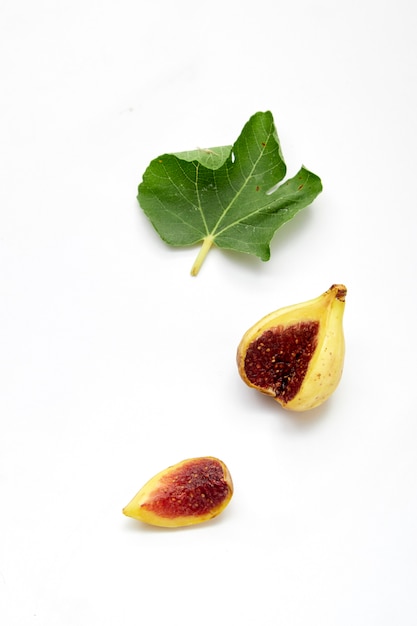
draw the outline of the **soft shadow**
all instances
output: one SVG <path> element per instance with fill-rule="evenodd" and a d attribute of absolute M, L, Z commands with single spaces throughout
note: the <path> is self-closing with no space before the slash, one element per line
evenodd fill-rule
<path fill-rule="evenodd" d="M 277 230 L 272 239 L 270 247 L 271 249 L 271 256 L 279 253 L 285 250 L 286 247 L 291 247 L 291 243 L 294 238 L 303 234 L 303 232 L 310 228 L 311 223 L 315 218 L 315 210 L 310 206 L 309 206 L 299 212 L 290 220 Z"/>
<path fill-rule="evenodd" d="M 299 430 L 308 430 L 317 426 L 317 425 L 325 420 L 331 411 L 331 398 L 325 402 L 325 403 L 318 407 L 306 411 L 300 412 L 288 411 L 281 409 L 285 419 L 289 427 L 298 429 Z"/>
<path fill-rule="evenodd" d="M 289 221 L 279 228 L 273 236 L 270 245 L 271 255 L 270 260 L 274 259 L 276 263 L 278 255 L 287 254 L 286 248 L 291 249 L 292 242 L 295 237 L 299 236 L 310 227 L 311 222 L 315 219 L 314 211 L 308 207 L 298 213 Z M 259 273 L 266 262 L 251 254 L 227 249 L 217 248 L 229 262 L 243 267 L 254 274 Z"/>
<path fill-rule="evenodd" d="M 265 394 L 260 394 L 256 400 L 259 410 L 259 415 L 263 415 L 268 419 L 273 419 L 277 427 L 282 427 L 296 429 L 300 431 L 305 431 L 315 427 L 320 423 L 324 421 L 332 411 L 332 397 L 320 406 L 313 409 L 301 412 L 292 411 L 284 409 L 274 398 Z"/>
<path fill-rule="evenodd" d="M 253 255 L 247 253 L 239 252 L 231 250 L 218 248 L 217 250 L 222 254 L 227 262 L 238 267 L 244 267 L 246 271 L 250 271 L 254 274 L 258 274 L 264 264 L 264 262 L 257 257 Z"/>
<path fill-rule="evenodd" d="M 197 532 L 204 528 L 216 526 L 225 522 L 225 518 L 227 515 L 227 511 L 224 511 L 216 517 L 210 520 L 193 525 L 178 527 L 163 527 L 153 526 L 132 518 L 125 517 L 125 526 L 127 532 L 138 533 L 138 532 L 148 534 L 168 533 Z"/>

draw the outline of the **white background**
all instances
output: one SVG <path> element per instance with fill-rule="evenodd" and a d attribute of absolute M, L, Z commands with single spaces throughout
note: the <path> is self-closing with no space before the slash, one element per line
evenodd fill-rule
<path fill-rule="evenodd" d="M 417 622 L 417 581 L 416 246 L 415 180 L 417 23 L 415 1 L 240 1 L 2 0 L 0 11 L 0 622 L 6 626 L 110 626 L 122 624 L 309 626 L 414 626 Z M 324 191 L 313 204 L 275 234 L 270 262 L 213 249 L 196 279 L 189 272 L 198 248 L 170 249 L 157 236 L 136 202 L 137 186 L 149 161 L 161 153 L 234 143 L 249 116 L 259 110 L 272 110 L 290 177 L 303 164 L 323 178 Z M 325 406 L 300 417 L 242 384 L 235 365 L 235 349 L 247 328 L 271 310 L 318 296 L 336 281 L 348 285 L 345 322 L 347 353 L 342 384 Z M 227 510 L 214 522 L 182 530 L 152 529 L 123 516 L 120 510 L 153 474 L 184 458 L 208 454 L 224 459 L 234 479 L 235 494 Z"/>

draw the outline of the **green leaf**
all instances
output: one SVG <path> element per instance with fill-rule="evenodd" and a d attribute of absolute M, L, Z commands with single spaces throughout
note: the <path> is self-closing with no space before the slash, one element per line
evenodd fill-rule
<path fill-rule="evenodd" d="M 223 146 L 219 147 L 204 149 L 175 153 L 174 154 L 178 159 L 190 162 L 197 161 L 202 165 L 210 169 L 219 169 L 229 157 L 233 146 Z"/>
<path fill-rule="evenodd" d="M 162 155 L 151 162 L 145 172 L 138 190 L 138 202 L 163 240 L 173 246 L 189 246 L 202 242 L 202 246 L 191 271 L 193 275 L 197 274 L 209 250 L 213 244 L 219 247 L 255 255 L 265 262 L 270 258 L 270 242 L 276 230 L 293 217 L 296 213 L 310 204 L 322 190 L 320 178 L 304 167 L 292 178 L 279 185 L 286 175 L 286 169 L 272 115 L 269 111 L 257 113 L 250 118 L 234 145 Z"/>

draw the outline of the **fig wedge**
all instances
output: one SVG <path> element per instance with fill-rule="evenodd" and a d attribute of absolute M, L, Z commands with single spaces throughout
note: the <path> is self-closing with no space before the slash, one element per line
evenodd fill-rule
<path fill-rule="evenodd" d="M 214 457 L 198 457 L 182 461 L 158 473 L 146 483 L 123 510 L 124 515 L 154 526 L 167 527 L 177 527 L 193 525 L 204 522 L 217 516 L 224 510 L 230 501 L 233 494 L 233 484 L 229 470 L 223 462 Z"/>

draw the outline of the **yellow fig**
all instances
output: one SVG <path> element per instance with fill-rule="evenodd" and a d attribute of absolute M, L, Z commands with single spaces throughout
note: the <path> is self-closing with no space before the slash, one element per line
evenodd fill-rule
<path fill-rule="evenodd" d="M 223 462 L 213 457 L 199 457 L 182 461 L 158 473 L 146 483 L 123 510 L 125 515 L 136 519 L 151 525 L 163 527 L 176 527 L 194 525 L 216 517 L 224 510 L 230 501 L 233 494 L 233 484 L 229 470 Z"/>
<path fill-rule="evenodd" d="M 317 407 L 329 398 L 339 384 L 343 369 L 345 350 L 343 319 L 347 289 L 343 284 L 335 284 L 327 291 L 315 299 L 280 309 L 264 317 L 244 334 L 237 351 L 237 362 L 240 375 L 247 385 L 271 396 L 285 408 L 294 411 L 304 411 Z"/>

